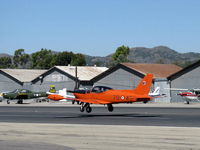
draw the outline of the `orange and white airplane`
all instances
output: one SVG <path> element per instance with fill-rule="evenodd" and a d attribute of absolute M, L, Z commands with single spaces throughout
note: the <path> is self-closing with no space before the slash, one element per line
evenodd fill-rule
<path fill-rule="evenodd" d="M 112 110 L 114 109 L 112 104 L 123 103 L 143 102 L 145 103 L 151 100 L 153 98 L 152 97 L 148 95 L 152 84 L 153 75 L 148 73 L 138 85 L 135 89 L 125 90 L 115 90 L 111 88 L 104 86 L 96 86 L 91 89 L 93 90 L 78 90 L 72 91 L 75 97 L 76 98 L 66 98 L 64 99 L 80 102 L 81 108 L 80 106 L 80 111 L 83 112 L 84 112 L 85 109 L 89 114 L 92 110 L 92 107 L 91 109 L 90 104 L 100 104 L 107 105 L 108 111 L 110 112 L 114 111 Z M 56 94 L 52 94 L 48 96 L 49 99 L 54 100 L 60 100 L 64 98 Z"/>

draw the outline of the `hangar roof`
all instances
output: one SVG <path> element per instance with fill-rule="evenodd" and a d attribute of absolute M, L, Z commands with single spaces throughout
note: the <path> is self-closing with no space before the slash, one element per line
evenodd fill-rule
<path fill-rule="evenodd" d="M 89 80 L 88 81 L 90 80 L 96 76 L 102 73 L 108 69 L 107 67 L 103 67 L 89 66 L 77 66 L 77 76 L 79 80 L 85 81 Z M 73 77 L 76 77 L 75 73 L 76 67 L 74 66 L 54 66 L 57 68 L 68 74 L 69 74 Z"/>
<path fill-rule="evenodd" d="M 176 72 L 180 71 L 182 68 L 176 65 L 172 64 L 149 64 L 131 63 L 121 63 L 111 68 L 99 75 L 93 78 L 92 81 L 95 82 L 103 78 L 109 74 L 110 74 L 117 70 L 121 68 L 127 71 L 137 75 L 138 76 L 142 78 L 148 73 L 150 73 L 154 74 L 154 79 L 157 78 L 166 78 L 171 75 L 175 73 Z"/>
<path fill-rule="evenodd" d="M 131 69 L 133 69 L 143 74 L 151 73 L 154 74 L 154 78 L 166 78 L 171 75 L 181 70 L 182 68 L 176 65 L 172 64 L 148 64 L 132 63 L 123 63 L 121 64 Z"/>
<path fill-rule="evenodd" d="M 31 81 L 46 71 L 47 70 L 42 70 L 26 69 L 0 69 L 2 71 L 12 77 L 16 79 L 21 82 L 29 82 Z"/>
<path fill-rule="evenodd" d="M 177 72 L 176 72 L 168 77 L 169 80 L 173 80 L 178 78 L 183 75 L 187 73 L 200 66 L 200 60 L 199 60 L 194 63 L 190 65 L 189 65 L 181 70 Z"/>

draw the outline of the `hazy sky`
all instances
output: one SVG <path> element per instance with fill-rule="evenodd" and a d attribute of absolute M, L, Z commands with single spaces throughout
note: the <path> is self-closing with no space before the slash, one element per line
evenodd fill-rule
<path fill-rule="evenodd" d="M 15 50 L 21 48 L 25 49 L 25 52 L 30 54 L 44 48 L 51 49 L 57 51 L 72 51 L 76 53 L 82 53 L 97 56 L 105 56 L 115 51 L 117 47 L 123 45 L 131 47 L 146 47 L 150 48 L 161 45 L 167 46 L 179 52 L 187 52 L 191 51 L 196 52 L 200 52 L 200 0 L 0 0 L 0 53 L 5 52 L 13 54 Z"/>

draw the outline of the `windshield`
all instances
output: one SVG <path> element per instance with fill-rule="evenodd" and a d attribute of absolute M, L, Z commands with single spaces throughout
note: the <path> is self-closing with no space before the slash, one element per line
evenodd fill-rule
<path fill-rule="evenodd" d="M 94 86 L 96 87 L 92 88 L 91 92 L 95 93 L 99 93 L 104 92 L 108 90 L 111 90 L 112 88 L 104 86 Z"/>

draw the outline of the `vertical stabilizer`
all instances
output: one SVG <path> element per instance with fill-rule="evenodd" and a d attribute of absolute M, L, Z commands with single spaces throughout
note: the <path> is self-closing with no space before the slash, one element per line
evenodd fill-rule
<path fill-rule="evenodd" d="M 150 90 L 152 84 L 153 74 L 147 74 L 138 85 L 134 90 L 134 91 L 136 94 L 147 95 L 149 94 Z"/>

